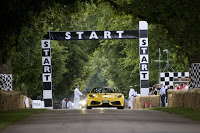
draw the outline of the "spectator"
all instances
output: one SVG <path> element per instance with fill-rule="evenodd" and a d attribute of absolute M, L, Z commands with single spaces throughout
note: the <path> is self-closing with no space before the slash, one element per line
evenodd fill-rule
<path fill-rule="evenodd" d="M 66 109 L 66 99 L 65 97 L 62 101 L 62 109 Z"/>
<path fill-rule="evenodd" d="M 184 89 L 183 83 L 182 82 L 179 90 Z"/>
<path fill-rule="evenodd" d="M 71 98 L 67 103 L 67 108 L 69 109 L 73 109 L 73 104 L 71 100 Z"/>
<path fill-rule="evenodd" d="M 156 90 L 157 86 L 156 84 L 154 85 L 153 86 L 153 90 L 152 95 L 157 95 L 157 88 Z"/>
<path fill-rule="evenodd" d="M 159 92 L 161 98 L 162 106 L 163 107 L 165 107 L 165 97 L 166 93 L 165 92 L 165 88 L 161 82 L 161 88 Z"/>
<path fill-rule="evenodd" d="M 175 86 L 175 90 L 180 90 L 180 88 L 179 84 L 176 84 Z"/>
<path fill-rule="evenodd" d="M 154 90 L 154 95 L 158 95 L 158 91 L 156 87 Z"/>
<path fill-rule="evenodd" d="M 184 83 L 184 90 L 188 90 L 188 88 L 187 83 Z"/>
<path fill-rule="evenodd" d="M 153 95 L 153 88 L 151 87 L 149 87 L 149 94 L 147 95 Z"/>
<path fill-rule="evenodd" d="M 167 92 L 170 86 L 168 85 L 166 89 L 165 88 L 166 99 L 166 103 L 168 103 L 168 100 L 167 102 L 168 98 L 168 93 Z"/>

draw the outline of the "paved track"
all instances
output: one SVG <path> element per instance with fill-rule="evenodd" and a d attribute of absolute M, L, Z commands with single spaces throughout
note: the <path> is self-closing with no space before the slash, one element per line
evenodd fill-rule
<path fill-rule="evenodd" d="M 178 116 L 162 112 L 145 110 L 128 110 L 106 109 L 97 109 L 87 110 L 83 109 L 81 110 L 48 110 L 44 112 L 31 116 L 4 129 L 0 133 L 200 133 L 200 123 Z"/>

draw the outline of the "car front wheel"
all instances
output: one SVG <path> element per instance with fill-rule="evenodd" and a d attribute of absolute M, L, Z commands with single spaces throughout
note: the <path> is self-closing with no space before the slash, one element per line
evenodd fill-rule
<path fill-rule="evenodd" d="M 92 107 L 87 106 L 86 108 L 88 109 L 92 109 Z"/>

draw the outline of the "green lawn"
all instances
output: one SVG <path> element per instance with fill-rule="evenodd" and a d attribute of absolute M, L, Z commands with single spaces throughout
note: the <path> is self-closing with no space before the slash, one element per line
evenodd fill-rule
<path fill-rule="evenodd" d="M 41 112 L 45 110 L 46 109 L 20 109 L 18 110 L 2 111 L 0 111 L 0 129 L 1 129 L 13 123 L 29 116 L 33 114 Z"/>
<path fill-rule="evenodd" d="M 167 112 L 169 113 L 178 115 L 183 116 L 187 118 L 188 118 L 199 121 L 200 123 L 200 112 L 195 110 L 186 108 L 172 107 L 167 107 L 163 108 L 149 108 L 147 109 L 154 110 Z"/>

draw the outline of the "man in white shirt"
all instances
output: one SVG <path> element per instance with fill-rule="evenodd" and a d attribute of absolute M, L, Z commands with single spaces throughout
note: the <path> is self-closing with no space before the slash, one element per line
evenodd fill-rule
<path fill-rule="evenodd" d="M 66 109 L 66 99 L 65 97 L 62 101 L 62 109 Z"/>
<path fill-rule="evenodd" d="M 73 109 L 73 104 L 71 100 L 69 100 L 67 104 L 68 109 Z"/>
<path fill-rule="evenodd" d="M 78 86 L 77 86 L 74 91 L 74 107 L 75 109 L 79 109 L 80 95 L 84 95 L 79 91 L 80 87 Z"/>
<path fill-rule="evenodd" d="M 165 88 L 161 82 L 161 88 L 159 92 L 161 98 L 162 106 L 163 107 L 165 107 L 165 99 L 166 93 Z"/>
<path fill-rule="evenodd" d="M 129 97 L 129 106 L 132 110 L 133 108 L 134 96 L 136 96 L 135 90 L 134 90 L 132 86 L 130 86 Z"/>
<path fill-rule="evenodd" d="M 188 90 L 188 88 L 187 83 L 184 83 L 184 90 Z"/>
<path fill-rule="evenodd" d="M 25 102 L 26 109 L 27 108 L 29 108 L 29 99 L 30 98 L 26 97 L 24 102 Z"/>

